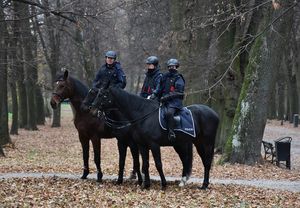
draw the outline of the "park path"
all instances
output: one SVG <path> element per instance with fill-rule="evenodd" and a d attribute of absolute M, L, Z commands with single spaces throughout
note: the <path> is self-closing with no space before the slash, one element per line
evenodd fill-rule
<path fill-rule="evenodd" d="M 260 179 L 256 180 L 236 179 L 213 179 L 213 178 L 209 180 L 213 184 L 222 184 L 229 185 L 227 184 L 237 185 L 250 186 L 262 188 L 276 189 L 279 190 L 295 192 L 300 193 L 300 181 L 278 180 L 270 180 Z M 0 173 L 0 180 L 6 179 L 19 178 L 49 178 L 54 177 L 72 179 L 78 179 L 81 177 L 75 174 L 61 173 Z M 202 184 L 203 179 L 199 178 L 193 178 L 193 177 L 189 179 L 189 183 L 197 183 Z M 118 176 L 103 176 L 103 180 L 116 180 Z M 178 181 L 181 179 L 178 177 L 166 177 L 167 181 Z M 88 178 L 96 180 L 96 174 L 90 174 Z M 151 176 L 151 179 L 156 180 L 160 180 L 160 176 Z"/>

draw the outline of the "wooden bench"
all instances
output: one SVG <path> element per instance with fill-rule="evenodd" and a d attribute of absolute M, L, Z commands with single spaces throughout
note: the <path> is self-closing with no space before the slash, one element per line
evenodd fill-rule
<path fill-rule="evenodd" d="M 272 143 L 264 141 L 262 141 L 263 147 L 264 147 L 265 157 L 264 156 L 265 160 L 266 160 L 270 158 L 271 158 L 271 163 L 275 162 L 274 161 L 275 156 L 276 158 L 276 154 L 274 149 L 274 145 Z"/>

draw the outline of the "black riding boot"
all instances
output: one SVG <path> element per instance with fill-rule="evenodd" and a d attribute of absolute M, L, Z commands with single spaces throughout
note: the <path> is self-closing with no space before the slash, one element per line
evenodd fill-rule
<path fill-rule="evenodd" d="M 168 137 L 168 139 L 172 142 L 174 142 L 176 138 L 176 136 L 173 129 L 174 129 L 174 117 L 175 109 L 171 109 L 173 108 L 169 109 L 168 108 L 167 121 Z"/>
<path fill-rule="evenodd" d="M 173 130 L 173 129 L 170 128 L 168 134 L 168 139 L 172 142 L 174 142 L 176 138 L 176 136 Z"/>

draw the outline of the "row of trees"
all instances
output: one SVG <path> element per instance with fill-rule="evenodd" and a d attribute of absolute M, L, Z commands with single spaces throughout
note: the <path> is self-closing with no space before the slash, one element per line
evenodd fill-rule
<path fill-rule="evenodd" d="M 148 0 L 144 1 L 130 0 L 81 1 L 59 0 L 54 1 L 42 0 L 2 0 L 0 12 L 0 58 L 1 78 L 0 107 L 1 111 L 0 144 L 9 143 L 7 108 L 13 114 L 10 132 L 16 134 L 19 127 L 31 130 L 37 129 L 37 124 L 43 124 L 47 113 L 47 102 L 57 72 L 68 68 L 71 73 L 89 85 L 97 68 L 102 62 L 103 52 L 116 48 L 128 79 L 127 90 L 134 92 L 139 91 L 144 71 L 144 58 L 154 54 L 159 56 L 164 70 L 164 62 L 171 57 L 177 57 L 181 63 L 180 71 L 186 79 L 186 103 L 202 103 L 210 105 L 219 113 L 221 120 L 216 146 L 218 150 L 224 153 L 224 159 L 228 161 L 252 164 L 260 160 L 260 145 L 267 118 L 291 119 L 293 114 L 299 112 L 300 74 L 299 66 L 300 28 L 300 7 L 297 1 L 258 0 L 244 1 L 230 1 L 178 0 L 170 1 Z M 60 126 L 60 109 L 52 115 L 52 126 Z"/>

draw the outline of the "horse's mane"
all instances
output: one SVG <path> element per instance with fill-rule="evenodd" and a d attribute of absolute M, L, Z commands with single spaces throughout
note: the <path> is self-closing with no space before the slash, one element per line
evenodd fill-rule
<path fill-rule="evenodd" d="M 88 92 L 88 87 L 83 83 L 79 80 L 71 76 L 70 75 L 69 80 L 71 80 L 73 82 L 75 90 L 77 91 L 81 98 L 85 98 Z"/>
<path fill-rule="evenodd" d="M 144 110 L 157 108 L 159 104 L 156 101 L 143 98 L 143 97 L 131 93 L 119 88 L 111 88 L 111 92 L 122 101 L 127 101 L 125 102 L 130 103 L 130 107 L 136 110 L 136 111 L 140 111 Z"/>

